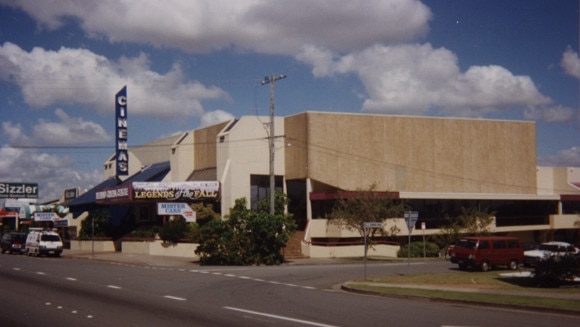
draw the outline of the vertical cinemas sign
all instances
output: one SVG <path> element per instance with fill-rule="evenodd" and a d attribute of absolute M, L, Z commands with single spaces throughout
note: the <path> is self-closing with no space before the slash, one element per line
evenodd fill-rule
<path fill-rule="evenodd" d="M 126 85 L 115 96 L 116 122 L 116 176 L 128 176 L 128 154 L 127 131 L 127 96 Z"/>

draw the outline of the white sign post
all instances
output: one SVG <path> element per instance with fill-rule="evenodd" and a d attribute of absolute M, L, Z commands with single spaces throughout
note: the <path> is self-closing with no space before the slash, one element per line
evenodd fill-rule
<path fill-rule="evenodd" d="M 409 271 L 410 261 L 411 238 L 411 234 L 413 230 L 419 215 L 417 211 L 406 211 L 404 214 L 404 219 L 405 219 L 408 230 L 408 260 L 407 275 Z"/>
<path fill-rule="evenodd" d="M 367 247 L 368 249 L 367 242 L 367 236 L 368 232 L 366 232 L 370 229 L 382 229 L 384 223 L 380 222 L 364 222 L 363 226 L 364 228 L 364 280 L 368 279 L 367 278 L 367 273 L 366 275 L 367 267 Z"/>

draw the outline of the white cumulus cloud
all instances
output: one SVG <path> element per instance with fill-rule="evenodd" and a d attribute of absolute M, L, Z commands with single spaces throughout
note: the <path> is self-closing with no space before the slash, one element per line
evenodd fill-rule
<path fill-rule="evenodd" d="M 273 54 L 295 55 L 304 44 L 317 44 L 336 51 L 348 51 L 364 48 L 376 43 L 400 43 L 423 36 L 428 32 L 428 23 L 432 17 L 430 9 L 419 0 L 353 0 L 340 2 L 324 0 L 295 0 L 291 1 L 277 0 L 201 0 L 195 1 L 173 0 L 102 0 L 96 1 L 70 0 L 63 2 L 28 0 L 0 0 L 1 3 L 20 8 L 36 19 L 46 29 L 59 29 L 72 17 L 76 19 L 88 35 L 107 38 L 112 42 L 129 42 L 149 44 L 159 47 L 172 47 L 194 52 L 207 52 L 229 48 Z"/>
<path fill-rule="evenodd" d="M 59 103 L 69 104 L 73 103 L 96 109 L 102 113 L 109 113 L 114 110 L 110 95 L 118 92 L 123 86 L 127 84 L 130 114 L 167 117 L 200 116 L 205 112 L 200 101 L 214 99 L 229 99 L 229 95 L 219 87 L 205 86 L 195 81 L 188 81 L 177 64 L 169 72 L 162 74 L 150 70 L 148 58 L 145 54 L 132 58 L 123 57 L 116 61 L 112 61 L 105 57 L 84 49 L 61 48 L 56 51 L 34 48 L 29 53 L 13 43 L 7 42 L 0 47 L 0 77 L 17 84 L 21 89 L 25 102 L 30 106 L 40 108 Z"/>
<path fill-rule="evenodd" d="M 578 53 L 574 51 L 569 47 L 563 54 L 561 62 L 561 67 L 564 69 L 565 73 L 572 76 L 580 79 L 580 60 L 578 56 Z"/>
<path fill-rule="evenodd" d="M 201 118 L 200 127 L 210 126 L 216 124 L 233 119 L 235 117 L 229 113 L 222 110 L 216 110 L 214 111 L 208 112 L 204 114 Z"/>
<path fill-rule="evenodd" d="M 434 108 L 441 108 L 445 114 L 459 116 L 478 117 L 490 112 L 516 107 L 543 106 L 551 104 L 552 100 L 540 93 L 529 76 L 515 75 L 506 69 L 497 65 L 483 66 L 472 66 L 464 72 L 460 71 L 456 55 L 445 48 L 434 48 L 429 44 L 406 44 L 392 46 L 376 45 L 361 51 L 342 56 L 334 55 L 327 50 L 313 47 L 305 47 L 297 59 L 311 65 L 315 76 L 324 77 L 336 74 L 356 74 L 365 86 L 368 96 L 363 105 L 363 111 L 382 113 L 422 115 Z"/>

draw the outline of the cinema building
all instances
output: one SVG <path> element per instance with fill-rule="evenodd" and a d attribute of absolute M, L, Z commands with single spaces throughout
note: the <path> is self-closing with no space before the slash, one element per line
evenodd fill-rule
<path fill-rule="evenodd" d="M 536 153 L 536 127 L 534 122 L 517 121 L 352 114 L 346 113 L 304 112 L 292 116 L 275 118 L 275 187 L 288 195 L 290 202 L 288 209 L 298 224 L 302 255 L 314 257 L 360 255 L 357 235 L 328 223 L 327 218 L 340 191 L 364 190 L 375 184 L 377 191 L 389 191 L 397 198 L 405 201 L 420 215 L 412 237 L 438 233 L 448 217 L 456 216 L 462 208 L 477 207 L 495 213 L 491 229 L 496 234 L 517 236 L 526 241 L 564 240 L 579 243 L 580 217 L 580 168 L 562 167 L 538 167 Z M 246 197 L 249 206 L 255 208 L 258 201 L 269 196 L 270 158 L 268 117 L 245 116 L 212 126 L 198 129 L 137 147 L 129 148 L 129 177 L 124 181 L 115 181 L 113 187 L 131 180 L 152 183 L 167 183 L 186 182 L 196 185 L 207 183 L 218 186 L 216 197 L 190 200 L 211 201 L 222 216 L 227 214 L 237 198 Z M 135 214 L 143 220 L 155 219 L 155 203 L 164 199 L 150 199 L 143 201 L 129 200 L 121 202 L 124 208 L 139 207 Z M 104 163 L 104 183 L 115 179 L 115 157 Z M 403 242 L 408 232 L 402 216 L 389 221 L 398 227 Z M 100 205 L 119 205 L 114 199 L 101 199 Z M 91 203 L 89 191 L 84 202 Z M 156 168 L 156 174 L 146 171 Z"/>

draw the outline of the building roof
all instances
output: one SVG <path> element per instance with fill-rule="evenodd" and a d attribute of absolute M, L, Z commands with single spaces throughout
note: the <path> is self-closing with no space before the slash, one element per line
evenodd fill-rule
<path fill-rule="evenodd" d="M 96 199 L 96 190 L 117 185 L 121 182 L 115 177 L 110 177 L 78 197 L 74 199 L 67 203 L 68 206 L 77 206 L 95 203 Z"/>
<path fill-rule="evenodd" d="M 170 170 L 170 162 L 168 161 L 157 163 L 143 167 L 139 172 L 126 179 L 122 184 L 128 184 L 134 182 L 141 182 L 146 181 L 155 182 L 162 181 L 169 172 Z"/>

